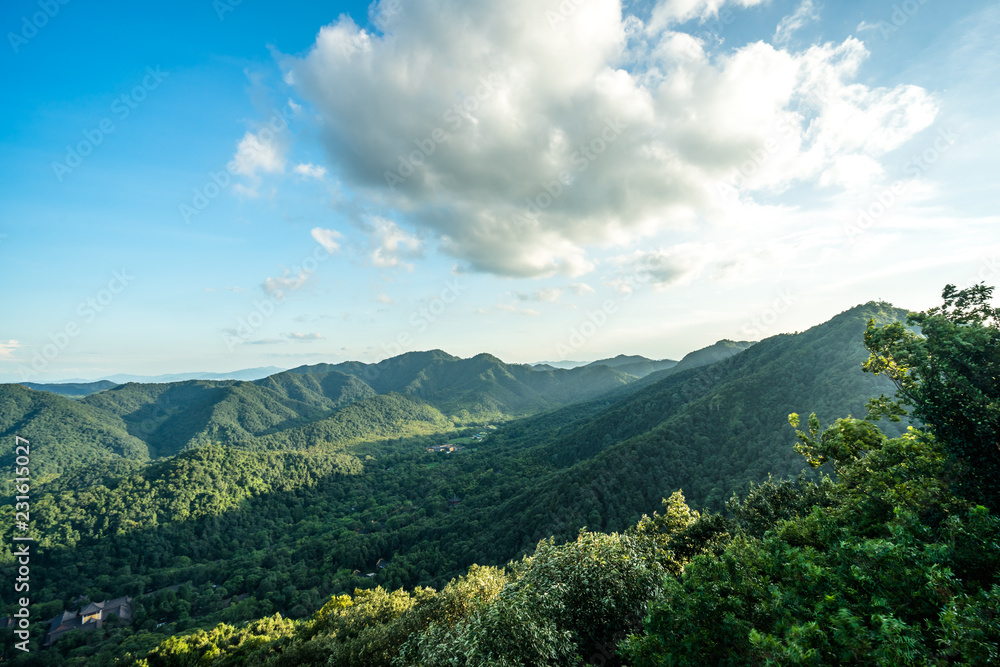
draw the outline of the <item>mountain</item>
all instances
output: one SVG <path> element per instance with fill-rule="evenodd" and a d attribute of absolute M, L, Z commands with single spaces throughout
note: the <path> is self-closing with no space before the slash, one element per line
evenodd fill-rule
<path fill-rule="evenodd" d="M 582 400 L 622 387 L 635 379 L 627 374 L 605 366 L 564 369 L 536 369 L 527 365 L 507 364 L 490 354 L 481 354 L 468 359 L 457 358 L 440 350 L 407 353 L 375 364 L 348 362 L 334 365 L 324 364 L 294 368 L 288 373 L 313 374 L 334 370 L 351 375 L 363 381 L 379 393 L 396 392 L 425 400 L 446 413 L 462 420 L 502 417 L 506 415 L 525 414 Z"/>
<path fill-rule="evenodd" d="M 666 368 L 640 380 L 603 364 L 572 369 L 537 370 L 481 355 L 466 360 L 438 351 L 411 353 L 376 364 L 348 363 L 305 366 L 252 382 L 192 381 L 168 384 L 127 384 L 77 400 L 12 385 L 0 387 L 13 404 L 0 403 L 4 445 L 29 426 L 41 445 L 31 462 L 46 466 L 50 450 L 60 456 L 76 437 L 83 458 L 97 457 L 90 466 L 62 466 L 60 478 L 32 483 L 32 504 L 44 521 L 31 591 L 45 619 L 61 612 L 63 601 L 83 593 L 98 601 L 192 581 L 190 593 L 153 595 L 136 613 L 135 625 L 148 629 L 129 643 L 128 651 L 144 650 L 183 630 L 261 619 L 280 611 L 284 619 L 304 619 L 336 594 L 443 585 L 475 564 L 498 565 L 532 551 L 540 538 L 572 541 L 581 527 L 617 532 L 660 507 L 660 500 L 681 487 L 693 507 L 711 510 L 752 482 L 798 474 L 804 463 L 794 451 L 787 414 L 817 412 L 824 423 L 847 414 L 863 415 L 866 399 L 893 389 L 884 379 L 861 373 L 861 335 L 869 317 L 881 323 L 902 318 L 906 311 L 867 303 L 802 333 L 774 336 L 751 346 L 724 341 L 690 355 L 687 369 Z M 151 462 L 121 460 L 106 445 L 115 438 L 145 447 Z M 493 430 L 463 418 L 502 412 L 506 421 Z M 428 452 L 429 446 L 464 437 L 462 451 Z M 86 649 L 115 651 L 116 634 Z M 49 428 L 59 441 L 42 442 Z"/>
<path fill-rule="evenodd" d="M 636 378 L 605 366 L 567 370 L 535 370 L 525 365 L 509 365 L 486 353 L 465 360 L 436 350 L 409 353 L 374 364 L 356 362 L 304 366 L 250 382 L 191 380 L 163 383 L 127 383 L 73 401 L 49 393 L 46 400 L 13 394 L 25 406 L 12 411 L 11 433 L 31 434 L 51 454 L 38 462 L 40 472 L 56 473 L 76 464 L 117 455 L 142 460 L 171 456 L 193 447 L 216 443 L 255 451 L 323 446 L 339 447 L 391 437 L 412 436 L 452 430 L 456 424 L 508 419 L 583 400 L 623 387 Z M 12 446 L 0 447 L 9 459 Z M 0 385 L 0 393 L 11 385 Z M 46 409 L 30 407 L 42 403 Z"/>
<path fill-rule="evenodd" d="M 115 458 L 124 458 L 143 461 L 149 459 L 149 451 L 145 442 L 129 433 L 126 424 L 118 417 L 86 403 L 86 399 L 72 399 L 45 391 L 37 391 L 15 384 L 0 385 L 0 460 L 6 465 L 13 465 L 15 435 L 28 439 L 36 454 L 31 457 L 31 473 L 43 479 L 49 474 L 57 474 L 74 466 Z"/>
<path fill-rule="evenodd" d="M 528 364 L 533 367 L 544 367 L 544 369 L 570 369 L 587 365 L 589 362 L 581 361 L 545 361 Z"/>
<path fill-rule="evenodd" d="M 743 347 L 742 351 L 713 364 L 679 371 L 670 368 L 668 377 L 636 390 L 597 414 L 564 426 L 540 448 L 558 469 L 552 476 L 526 488 L 496 511 L 499 517 L 511 517 L 494 523 L 496 540 L 516 530 L 525 536 L 520 546 L 527 550 L 543 535 L 571 536 L 581 525 L 617 530 L 654 508 L 660 499 L 681 488 L 692 506 L 719 509 L 732 493 L 744 490 L 749 480 L 761 481 L 770 473 L 781 477 L 795 475 L 805 466 L 792 446 L 794 436 L 786 421 L 789 414 L 816 412 L 822 421 L 846 415 L 864 416 L 867 398 L 894 392 L 890 380 L 861 372 L 861 363 L 869 357 L 861 338 L 869 318 L 880 324 L 905 319 L 906 311 L 873 303 L 853 308 L 803 333 L 774 336 L 751 346 L 724 341 L 693 357 L 691 363 Z M 901 433 L 905 425 L 887 423 L 881 427 L 890 435 Z M 531 432 L 520 436 L 533 441 Z"/>
<path fill-rule="evenodd" d="M 748 341 L 735 341 L 724 339 L 711 346 L 697 350 L 686 355 L 671 369 L 675 372 L 679 372 L 691 368 L 699 367 L 725 359 L 752 346 L 755 343 Z"/>
<path fill-rule="evenodd" d="M 165 383 L 180 382 L 190 380 L 235 380 L 250 381 L 260 379 L 285 370 L 277 367 L 271 366 L 237 370 L 230 372 L 195 372 L 167 374 L 152 376 L 125 374 L 119 374 L 103 377 L 98 380 L 112 382 L 116 384 L 123 384 L 132 382 L 139 383 Z M 87 383 L 91 381 L 80 379 L 63 380 L 62 384 L 71 383 Z"/>
<path fill-rule="evenodd" d="M 586 366 L 605 365 L 614 368 L 618 368 L 625 365 L 652 361 L 651 359 L 638 355 L 630 355 L 620 354 L 615 357 L 591 362 Z"/>
<path fill-rule="evenodd" d="M 81 383 L 51 383 L 53 384 L 25 382 L 20 384 L 25 387 L 38 391 L 46 391 L 65 396 L 85 396 L 116 387 L 117 383 L 106 380 Z"/>
<path fill-rule="evenodd" d="M 604 365 L 641 378 L 658 371 L 665 370 L 675 367 L 679 362 L 670 359 L 654 360 L 638 355 L 626 355 L 622 354 L 612 358 L 592 362 L 586 366 Z"/>

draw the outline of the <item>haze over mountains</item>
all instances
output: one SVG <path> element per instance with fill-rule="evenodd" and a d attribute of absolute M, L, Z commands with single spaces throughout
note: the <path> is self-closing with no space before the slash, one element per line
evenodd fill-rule
<path fill-rule="evenodd" d="M 408 353 L 373 364 L 354 362 L 303 366 L 249 382 L 204 380 L 113 385 L 105 381 L 83 385 L 24 385 L 35 391 L 18 392 L 19 385 L 0 385 L 0 436 L 16 432 L 48 449 L 49 455 L 39 462 L 40 471 L 52 472 L 80 462 L 80 456 L 119 457 L 145 461 L 213 442 L 249 449 L 277 449 L 318 446 L 328 442 L 360 442 L 385 437 L 446 431 L 460 425 L 510 418 L 589 399 L 632 383 L 657 369 L 697 365 L 744 348 L 721 343 L 687 356 L 682 364 L 623 357 L 569 369 L 541 369 L 519 364 L 507 364 L 486 353 L 465 360 L 438 350 Z M 78 400 L 58 398 L 40 391 L 70 395 Z"/>
<path fill-rule="evenodd" d="M 77 378 L 48 383 L 36 383 L 53 385 L 91 383 L 102 381 L 107 381 L 117 384 L 122 384 L 130 382 L 149 383 L 162 383 L 177 382 L 189 380 L 224 380 L 228 379 L 250 381 L 262 378 L 285 370 L 279 367 L 270 366 L 237 370 L 229 372 L 196 372 L 165 374 L 153 376 L 126 374 L 118 374 L 102 377 L 95 380 L 89 380 Z"/>
<path fill-rule="evenodd" d="M 130 383 L 154 384 L 180 382 L 191 380 L 234 380 L 253 381 L 283 372 L 287 369 L 270 366 L 221 373 L 209 372 L 197 372 L 166 374 L 151 376 L 127 374 L 116 374 L 93 380 L 76 378 L 52 382 L 20 382 L 22 386 L 41 391 L 47 391 L 67 396 L 84 396 L 109 389 L 116 385 Z M 532 363 L 527 366 L 540 370 L 572 369 L 584 366 L 608 366 L 637 377 L 643 377 L 657 371 L 671 368 L 679 362 L 670 359 L 654 360 L 638 355 L 621 355 L 615 357 L 590 362 L 580 361 L 557 361 Z M 688 363 L 696 363 L 691 355 L 705 354 L 702 349 L 688 354 L 685 358 Z M 345 361 L 343 365 L 354 363 Z"/>

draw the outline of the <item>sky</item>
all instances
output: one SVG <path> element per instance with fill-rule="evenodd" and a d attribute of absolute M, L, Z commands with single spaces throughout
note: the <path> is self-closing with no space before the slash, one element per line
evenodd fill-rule
<path fill-rule="evenodd" d="M 180 0 L 170 3 L 10 0 L 0 10 L 0 82 L 6 98 L 0 117 L 0 383 L 204 371 L 356 360 L 371 362 L 408 351 L 440 349 L 465 358 L 485 351 L 509 362 L 591 360 L 625 353 L 672 359 L 721 339 L 753 340 L 812 327 L 857 304 L 880 299 L 915 311 L 937 304 L 944 284 L 1000 283 L 998 184 L 1000 73 L 1000 6 L 990 1 L 619 0 L 388 0 L 372 3 L 241 0 Z"/>

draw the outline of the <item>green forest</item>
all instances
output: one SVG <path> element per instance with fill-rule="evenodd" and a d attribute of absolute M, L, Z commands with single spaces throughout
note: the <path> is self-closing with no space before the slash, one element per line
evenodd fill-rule
<path fill-rule="evenodd" d="M 873 301 L 803 332 L 774 336 L 753 345 L 726 341 L 669 364 L 591 365 L 568 371 L 506 364 L 487 354 L 463 360 L 439 351 L 403 355 L 382 363 L 305 366 L 260 380 L 121 385 L 75 399 L 14 385 L 0 385 L 0 459 L 12 463 L 14 434 L 33 441 L 32 530 L 38 537 L 32 567 L 32 652 L 16 652 L 11 630 L 1 630 L 4 660 L 16 665 L 990 665 L 1000 659 L 1000 311 L 991 307 L 992 287 L 944 288 L 942 306 L 915 314 Z M 113 620 L 97 631 L 74 631 L 42 649 L 47 620 L 67 610 L 124 595 L 134 599 L 131 621 Z M 4 498 L 1 570 L 11 579 L 13 502 Z M 446 454 L 427 448 L 461 438 L 464 449 Z M 16 609 L 10 591 L 3 591 L 4 614 Z"/>

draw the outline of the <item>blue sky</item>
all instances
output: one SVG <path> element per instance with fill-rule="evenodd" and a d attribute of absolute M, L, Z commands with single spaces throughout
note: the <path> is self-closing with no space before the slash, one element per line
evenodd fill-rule
<path fill-rule="evenodd" d="M 675 358 L 722 338 L 754 339 L 810 327 L 853 305 L 879 298 L 916 310 L 933 304 L 945 283 L 1000 282 L 996 170 L 1000 8 L 987 1 L 829 2 L 793 0 L 530 1 L 391 0 L 380 4 L 204 0 L 153 6 L 140 3 L 7 2 L 0 13 L 3 88 L 0 176 L 0 381 L 44 381 L 127 372 L 148 374 L 383 358 L 404 351 L 439 348 L 464 357 L 487 351 L 511 362 L 596 358 L 623 353 Z"/>

